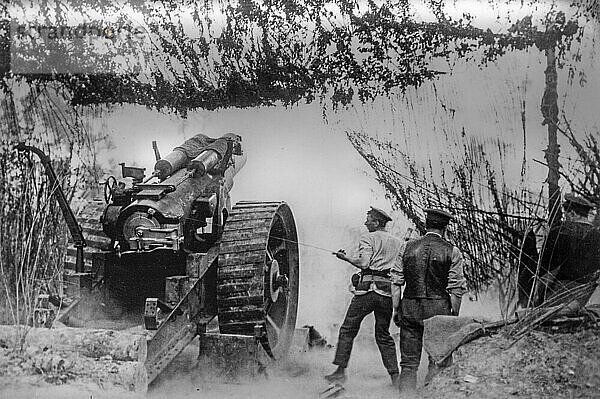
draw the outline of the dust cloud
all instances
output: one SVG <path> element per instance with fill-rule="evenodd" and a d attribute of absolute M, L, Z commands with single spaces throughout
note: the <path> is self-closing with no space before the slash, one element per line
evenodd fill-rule
<path fill-rule="evenodd" d="M 305 352 L 292 350 L 288 359 L 271 364 L 268 369 L 268 376 L 259 376 L 252 378 L 242 376 L 236 381 L 225 380 L 218 375 L 218 371 L 203 369 L 194 365 L 197 347 L 191 344 L 174 362 L 151 388 L 148 395 L 148 399 L 158 399 L 168 396 L 175 399 L 196 398 L 216 399 L 225 398 L 278 399 L 282 398 L 299 399 L 318 397 L 319 392 L 327 388 L 323 375 L 331 372 L 334 367 L 331 363 L 334 352 L 334 348 L 318 348 Z M 372 336 L 361 335 L 357 339 L 348 370 L 348 381 L 345 389 L 352 393 L 352 397 L 365 397 L 373 395 L 383 399 L 397 397 L 397 392 L 392 388 L 390 379 L 382 363 Z"/>

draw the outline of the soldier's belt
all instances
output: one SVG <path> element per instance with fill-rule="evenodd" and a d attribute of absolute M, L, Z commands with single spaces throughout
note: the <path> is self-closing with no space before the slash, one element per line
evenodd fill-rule
<path fill-rule="evenodd" d="M 379 276 L 371 275 L 364 275 L 366 276 L 362 276 L 362 282 L 386 282 L 390 283 L 391 281 L 392 280 L 388 277 Z"/>

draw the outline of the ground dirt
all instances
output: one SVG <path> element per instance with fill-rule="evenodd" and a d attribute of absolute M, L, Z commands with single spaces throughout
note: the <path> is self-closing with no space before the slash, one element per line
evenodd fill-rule
<path fill-rule="evenodd" d="M 588 328 L 569 333 L 532 332 L 516 342 L 501 333 L 478 339 L 460 348 L 454 355 L 454 364 L 436 375 L 429 385 L 419 388 L 420 397 L 429 398 L 510 398 L 514 397 L 535 398 L 600 398 L 600 328 Z M 189 346 L 151 387 L 145 397 L 149 399 L 168 398 L 262 398 L 319 398 L 319 392 L 327 387 L 322 377 L 333 370 L 331 363 L 335 348 L 319 348 L 304 352 L 293 351 L 289 359 L 269 367 L 268 374 L 253 378 L 241 377 L 235 381 L 225 381 L 217 370 L 199 366 L 196 360 L 198 347 L 196 343 Z M 75 354 L 68 356 L 44 352 L 26 351 L 19 354 L 3 347 L 0 354 L 0 398 L 131 398 L 140 396 L 127 391 L 124 387 L 103 386 L 101 379 L 88 369 L 89 365 Z M 384 399 L 401 397 L 392 387 L 371 335 L 358 337 L 348 372 L 348 381 L 338 398 L 373 398 Z M 111 359 L 102 359 L 104 366 L 110 368 Z M 423 362 L 418 384 L 423 384 Z"/>
<path fill-rule="evenodd" d="M 454 355 L 454 364 L 436 376 L 430 385 L 423 389 L 422 394 L 423 398 L 506 398 L 515 397 L 538 398 L 600 398 L 600 330 L 596 327 L 570 333 L 554 333 L 533 331 L 517 341 L 502 334 L 481 338 L 458 349 Z"/>

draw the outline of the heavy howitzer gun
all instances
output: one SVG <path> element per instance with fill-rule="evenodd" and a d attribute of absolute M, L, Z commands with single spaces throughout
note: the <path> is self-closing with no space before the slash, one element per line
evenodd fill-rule
<path fill-rule="evenodd" d="M 93 240 L 86 236 L 90 249 L 95 251 L 91 266 L 86 263 L 87 278 L 100 283 L 74 294 L 81 298 L 58 318 L 68 326 L 112 326 L 117 321 L 127 328 L 136 326 L 143 320 L 147 336 L 147 355 L 143 364 L 149 382 L 154 380 L 180 351 L 199 335 L 203 354 L 218 354 L 223 345 L 236 348 L 242 359 L 246 348 L 256 355 L 256 344 L 274 357 L 285 353 L 291 344 L 295 325 L 298 295 L 298 251 L 295 224 L 290 208 L 284 202 L 240 202 L 232 207 L 229 194 L 236 175 L 245 164 L 240 136 L 230 134 L 217 139 L 197 134 L 161 159 L 157 159 L 153 173 L 147 179 L 142 168 L 121 164 L 123 179 L 132 179 L 131 183 L 110 177 L 104 185 L 104 201 L 94 200 L 83 206 L 84 234 L 93 234 Z M 207 326 L 217 315 L 220 334 L 207 334 Z M 101 241 L 102 247 L 94 247 Z"/>

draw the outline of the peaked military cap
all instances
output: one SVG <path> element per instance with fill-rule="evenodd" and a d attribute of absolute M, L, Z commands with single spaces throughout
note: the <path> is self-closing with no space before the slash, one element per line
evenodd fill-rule
<path fill-rule="evenodd" d="M 565 199 L 564 206 L 569 205 L 569 202 L 570 203 L 581 208 L 583 208 L 589 210 L 595 207 L 595 204 L 580 196 L 578 196 L 573 193 L 567 193 L 569 194 L 565 194 L 564 199 Z"/>
<path fill-rule="evenodd" d="M 447 224 L 454 219 L 453 215 L 446 211 L 440 209 L 432 208 L 427 209 L 423 209 L 426 214 L 426 219 L 430 220 L 436 223 L 443 224 Z"/>
<path fill-rule="evenodd" d="M 373 213 L 376 218 L 383 220 L 387 222 L 393 220 L 389 215 L 388 213 L 381 209 L 371 206 L 370 207 L 370 211 L 369 209 L 368 213 Z"/>

